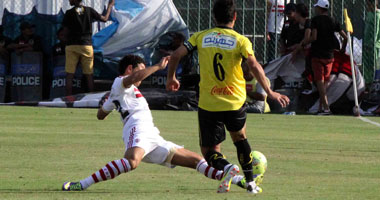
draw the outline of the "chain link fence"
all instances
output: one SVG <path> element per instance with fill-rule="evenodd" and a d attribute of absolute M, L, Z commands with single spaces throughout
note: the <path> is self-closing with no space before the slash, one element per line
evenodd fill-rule
<path fill-rule="evenodd" d="M 376 7 L 378 0 L 330 0 L 330 13 L 344 28 L 344 8 L 347 8 L 354 28 L 353 39 L 353 46 L 354 60 L 360 68 L 367 83 L 372 82 L 378 65 L 377 59 L 380 46 L 380 42 L 376 48 L 376 41 L 380 39 L 377 36 L 379 24 L 380 11 Z M 238 32 L 250 38 L 252 42 L 256 57 L 260 62 L 265 63 L 268 61 L 268 53 L 272 53 L 277 57 L 279 56 L 278 43 L 272 43 L 275 47 L 271 47 L 266 37 L 267 17 L 267 1 L 263 0 L 259 1 L 255 0 L 236 0 L 238 18 L 234 29 Z M 191 33 L 210 28 L 214 26 L 212 15 L 212 8 L 214 0 L 173 0 L 182 17 L 188 26 Z M 309 8 L 311 17 L 314 16 L 314 11 L 313 6 L 318 0 L 286 0 L 287 3 L 305 3 Z M 281 10 L 276 10 L 278 15 L 283 14 Z"/>

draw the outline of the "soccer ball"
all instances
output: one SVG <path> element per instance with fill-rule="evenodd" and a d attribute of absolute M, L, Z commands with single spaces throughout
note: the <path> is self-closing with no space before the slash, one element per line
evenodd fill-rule
<path fill-rule="evenodd" d="M 257 151 L 253 151 L 252 154 L 253 162 L 252 160 L 253 169 L 253 173 L 254 175 L 259 174 L 264 174 L 267 169 L 267 160 L 265 156 L 261 152 Z"/>
<path fill-rule="evenodd" d="M 266 173 L 267 167 L 267 160 L 266 158 L 261 152 L 257 151 L 253 151 L 252 153 L 251 151 L 253 162 L 252 160 L 253 170 L 253 176 L 254 180 L 256 183 L 256 185 L 260 185 L 263 181 L 265 171 Z"/>

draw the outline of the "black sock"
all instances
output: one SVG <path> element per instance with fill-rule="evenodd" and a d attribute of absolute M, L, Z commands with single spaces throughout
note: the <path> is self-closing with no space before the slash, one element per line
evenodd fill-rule
<path fill-rule="evenodd" d="M 214 151 L 210 150 L 206 155 L 206 160 L 210 166 L 215 168 L 216 169 L 224 171 L 224 168 L 225 166 L 230 164 L 225 158 L 225 156 L 219 152 Z"/>
<path fill-rule="evenodd" d="M 247 140 L 248 139 L 245 139 L 234 143 L 235 145 L 236 146 L 238 159 L 244 173 L 247 183 L 253 181 L 253 175 L 252 171 L 253 171 L 252 163 L 253 159 L 251 151 L 251 148 Z"/>

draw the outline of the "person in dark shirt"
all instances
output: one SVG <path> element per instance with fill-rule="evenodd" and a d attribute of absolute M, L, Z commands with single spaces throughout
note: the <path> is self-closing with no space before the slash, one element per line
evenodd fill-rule
<path fill-rule="evenodd" d="M 337 47 L 335 32 L 339 32 L 340 36 L 344 39 L 341 51 L 345 52 L 347 41 L 347 37 L 345 33 L 342 29 L 340 25 L 332 18 L 328 14 L 329 4 L 329 0 L 318 0 L 317 4 L 314 5 L 315 11 L 317 15 L 312 18 L 311 27 L 311 36 L 309 40 L 301 44 L 304 46 L 311 42 L 311 48 L 312 68 L 314 76 L 314 80 L 317 86 L 319 93 L 320 97 L 320 101 L 319 110 L 317 114 L 322 115 L 327 115 L 331 114 L 328 103 L 326 92 L 327 85 L 329 81 L 331 71 L 334 60 L 334 51 Z"/>
<path fill-rule="evenodd" d="M 302 35 L 300 39 L 299 31 L 299 27 L 298 24 L 295 19 L 295 12 L 296 6 L 294 3 L 290 3 L 285 6 L 285 10 L 284 12 L 287 18 L 287 19 L 284 23 L 281 33 L 280 37 L 281 49 L 281 55 L 283 56 L 293 51 L 295 46 L 294 45 L 298 43 L 302 40 Z"/>
<path fill-rule="evenodd" d="M 8 47 L 11 42 L 11 39 L 3 35 L 3 27 L 4 26 L 0 25 L 0 57 L 6 60 L 8 60 L 9 56 Z"/>
<path fill-rule="evenodd" d="M 59 43 L 55 44 L 53 47 L 52 52 L 53 56 L 64 55 L 65 55 L 65 50 L 67 42 L 67 33 L 64 28 L 61 27 L 57 32 L 57 37 L 59 41 Z"/>
<path fill-rule="evenodd" d="M 94 88 L 93 77 L 93 61 L 94 59 L 92 43 L 92 22 L 99 21 L 106 22 L 110 16 L 111 10 L 114 4 L 114 0 L 109 0 L 107 10 L 105 16 L 101 15 L 91 7 L 87 7 L 82 5 L 82 0 L 70 0 L 70 5 L 74 7 L 66 12 L 63 20 L 62 24 L 65 30 L 68 34 L 68 38 L 67 45 L 65 50 L 66 54 L 66 61 L 65 70 L 67 74 L 66 81 L 66 95 L 72 95 L 72 83 L 77 64 L 80 60 L 83 71 L 83 73 L 87 79 L 87 85 L 90 92 L 92 92 Z"/>
<path fill-rule="evenodd" d="M 295 18 L 298 28 L 298 34 L 301 38 L 302 39 L 296 43 L 294 50 L 293 48 L 292 56 L 292 60 L 295 60 L 297 56 L 301 55 L 299 54 L 301 53 L 310 60 L 308 51 L 309 52 L 310 48 L 306 46 L 305 45 L 306 41 L 310 40 L 311 34 L 311 21 L 308 17 L 309 15 L 309 11 L 307 6 L 303 3 L 300 3 L 296 5 Z"/>
<path fill-rule="evenodd" d="M 40 36 L 35 35 L 35 25 L 33 25 L 27 22 L 22 22 L 20 26 L 21 34 L 7 47 L 13 50 L 17 53 L 21 53 L 27 51 L 42 51 L 42 40 Z"/>

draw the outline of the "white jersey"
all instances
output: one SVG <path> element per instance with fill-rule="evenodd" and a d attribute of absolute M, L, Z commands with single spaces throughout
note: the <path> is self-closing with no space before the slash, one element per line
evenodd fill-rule
<path fill-rule="evenodd" d="M 154 126 L 153 121 L 152 115 L 147 102 L 137 87 L 132 84 L 129 88 L 125 88 L 123 84 L 123 77 L 117 77 L 114 81 L 112 87 L 109 97 L 103 105 L 102 110 L 108 113 L 115 109 L 120 113 L 123 124 L 129 126 L 138 124 L 142 124 Z"/>
<path fill-rule="evenodd" d="M 270 1 L 272 5 L 268 19 L 268 25 L 267 23 L 268 32 L 280 34 L 281 33 L 284 21 L 284 14 L 285 4 L 285 0 L 268 0 Z"/>

